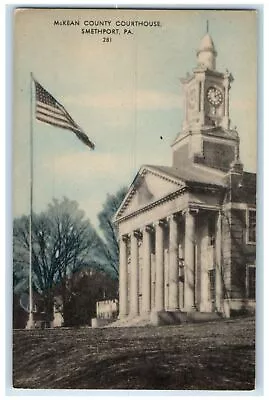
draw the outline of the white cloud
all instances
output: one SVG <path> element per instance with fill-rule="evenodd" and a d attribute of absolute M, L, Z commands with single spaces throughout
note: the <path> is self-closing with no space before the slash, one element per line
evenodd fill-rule
<path fill-rule="evenodd" d="M 104 92 L 96 95 L 83 93 L 79 96 L 67 96 L 65 99 L 65 103 L 74 104 L 78 106 L 95 108 L 110 109 L 124 109 L 133 110 L 137 109 L 142 110 L 156 110 L 161 109 L 182 108 L 182 97 L 173 93 L 167 93 L 159 91 L 149 90 L 125 91 L 121 90 L 117 90 L 113 92 Z"/>
<path fill-rule="evenodd" d="M 90 178 L 93 179 L 108 178 L 109 175 L 114 180 L 118 178 L 120 180 L 127 175 L 130 168 L 123 168 L 123 166 L 128 166 L 132 163 L 130 157 L 126 154 L 100 153 L 86 151 L 88 152 L 66 154 L 52 159 L 49 156 L 44 162 L 44 167 L 54 174 L 69 181 L 73 179 L 86 183 Z"/>

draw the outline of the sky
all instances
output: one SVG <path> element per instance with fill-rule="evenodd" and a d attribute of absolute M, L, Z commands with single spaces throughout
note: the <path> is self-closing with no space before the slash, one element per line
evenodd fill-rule
<path fill-rule="evenodd" d="M 236 126 L 241 140 L 240 156 L 246 171 L 256 172 L 257 115 L 256 111 L 257 71 L 257 24 L 255 11 L 186 11 L 172 10 L 168 11 L 116 10 L 70 10 L 20 10 L 14 15 L 13 118 L 13 215 L 18 216 L 29 213 L 30 199 L 30 127 L 32 123 L 34 140 L 34 164 L 33 207 L 36 212 L 44 210 L 53 197 L 60 199 L 65 196 L 72 200 L 76 200 L 94 225 L 98 227 L 97 215 L 105 201 L 108 193 L 114 193 L 123 185 L 130 185 L 138 170 L 142 164 L 171 165 L 172 159 L 171 143 L 180 131 L 183 120 L 183 91 L 179 80 L 196 66 L 196 51 L 206 31 L 206 20 L 217 51 L 217 70 L 224 72 L 226 68 L 234 75 L 231 91 L 230 108 L 232 127 Z M 33 86 L 30 77 L 31 71 L 40 83 L 63 105 L 96 145 L 95 151 L 91 151 L 71 132 L 35 120 L 31 103 L 34 107 Z M 160 27 L 142 27 L 130 28 L 133 32 L 125 35 L 122 27 L 119 35 L 98 35 L 82 34 L 85 21 L 112 21 L 111 25 L 118 21 L 160 21 Z M 80 26 L 54 26 L 54 20 L 79 20 Z M 103 36 L 112 38 L 111 42 L 103 42 Z"/>

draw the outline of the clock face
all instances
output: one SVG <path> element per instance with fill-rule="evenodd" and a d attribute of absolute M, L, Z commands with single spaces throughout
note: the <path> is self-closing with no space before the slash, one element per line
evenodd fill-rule
<path fill-rule="evenodd" d="M 207 98 L 210 104 L 211 104 L 216 107 L 220 105 L 221 104 L 223 100 L 223 96 L 221 91 L 218 89 L 214 87 L 209 87 L 207 91 Z"/>

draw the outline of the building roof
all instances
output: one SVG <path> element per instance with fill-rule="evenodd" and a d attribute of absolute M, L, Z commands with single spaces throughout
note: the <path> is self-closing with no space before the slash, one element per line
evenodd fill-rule
<path fill-rule="evenodd" d="M 180 184 L 180 183 L 189 187 L 202 186 L 210 188 L 210 187 L 222 189 L 227 188 L 229 184 L 228 180 L 226 179 L 229 172 L 225 173 L 225 172 L 202 165 L 196 164 L 185 158 L 182 158 L 182 164 L 175 166 L 146 165 L 142 165 L 119 208 L 114 218 L 114 221 L 118 220 L 130 202 L 135 192 L 135 182 L 139 182 L 139 178 L 141 174 L 145 173 L 147 170 L 161 176 L 165 179 L 169 178 Z M 256 173 L 243 172 L 242 179 L 240 182 L 240 186 L 234 192 L 232 201 L 237 201 L 244 202 L 255 203 L 256 189 Z"/>
<path fill-rule="evenodd" d="M 212 168 L 196 165 L 190 162 L 185 163 L 178 166 L 169 167 L 171 166 L 147 165 L 144 166 L 155 170 L 169 175 L 175 178 L 180 179 L 184 181 L 188 184 L 189 183 L 198 183 L 217 186 L 223 187 L 227 186 L 224 181 L 225 173 L 218 170 L 218 172 Z"/>
<path fill-rule="evenodd" d="M 190 162 L 185 163 L 176 167 L 155 165 L 144 165 L 145 168 L 149 168 L 168 175 L 174 178 L 179 179 L 189 184 L 193 183 L 197 183 L 216 186 L 225 187 L 227 186 L 225 179 L 228 173 L 205 166 L 197 164 Z M 242 185 L 248 190 L 256 190 L 256 173 L 248 172 L 244 171 L 242 178 Z"/>

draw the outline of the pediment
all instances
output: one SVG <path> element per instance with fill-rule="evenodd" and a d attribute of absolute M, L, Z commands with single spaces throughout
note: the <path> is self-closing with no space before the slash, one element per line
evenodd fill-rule
<path fill-rule="evenodd" d="M 146 167 L 142 167 L 138 173 L 135 179 L 130 187 L 126 196 L 118 210 L 115 216 L 115 220 L 122 217 L 126 216 L 148 205 L 185 186 L 185 182 L 170 176 L 167 174 L 163 174 L 150 168 Z"/>

